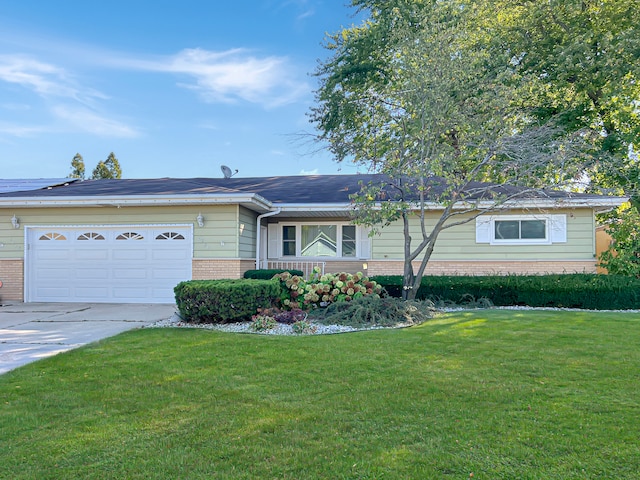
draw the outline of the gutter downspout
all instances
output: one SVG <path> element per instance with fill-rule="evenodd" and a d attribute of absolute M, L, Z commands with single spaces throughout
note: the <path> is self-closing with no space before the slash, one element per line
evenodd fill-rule
<path fill-rule="evenodd" d="M 266 213 L 258 216 L 257 219 L 256 244 L 256 259 L 255 263 L 256 265 L 256 269 L 260 269 L 260 257 L 261 235 L 261 219 L 272 216 L 281 213 L 281 208 L 277 208 L 277 210 Z"/>

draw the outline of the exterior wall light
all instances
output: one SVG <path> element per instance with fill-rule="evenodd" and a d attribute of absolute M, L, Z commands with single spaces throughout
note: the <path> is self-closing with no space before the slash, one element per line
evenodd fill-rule
<path fill-rule="evenodd" d="M 203 227 L 204 225 L 204 218 L 201 213 L 199 213 L 196 219 L 197 223 L 199 227 Z"/>
<path fill-rule="evenodd" d="M 14 214 L 12 218 L 11 217 L 11 221 L 13 228 L 17 229 L 20 227 L 19 220 Z"/>

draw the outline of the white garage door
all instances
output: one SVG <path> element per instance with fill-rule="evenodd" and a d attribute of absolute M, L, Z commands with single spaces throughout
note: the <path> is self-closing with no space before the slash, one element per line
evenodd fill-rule
<path fill-rule="evenodd" d="M 174 303 L 173 288 L 181 281 L 191 279 L 192 238 L 190 226 L 136 226 L 116 227 L 75 226 L 71 227 L 47 227 L 29 228 L 27 235 L 26 278 L 27 302 L 77 302 Z"/>

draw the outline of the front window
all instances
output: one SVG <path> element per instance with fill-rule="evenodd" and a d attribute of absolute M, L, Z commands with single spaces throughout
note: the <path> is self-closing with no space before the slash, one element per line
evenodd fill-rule
<path fill-rule="evenodd" d="M 356 257 L 356 227 L 352 225 L 328 224 L 297 224 L 281 226 L 281 236 L 282 256 L 291 256 L 317 258 Z"/>
<path fill-rule="evenodd" d="M 346 225 L 342 227 L 342 257 L 356 257 L 356 227 L 353 225 Z"/>
<path fill-rule="evenodd" d="M 301 225 L 301 232 L 302 236 L 301 241 L 301 256 L 312 257 L 336 257 L 338 253 L 337 242 L 337 225 Z"/>
<path fill-rule="evenodd" d="M 494 240 L 514 241 L 523 240 L 545 240 L 547 237 L 547 225 L 545 220 L 495 220 L 494 225 Z"/>
<path fill-rule="evenodd" d="M 296 226 L 284 226 L 282 231 L 283 233 L 283 242 L 282 246 L 283 252 L 283 256 L 296 256 Z"/>

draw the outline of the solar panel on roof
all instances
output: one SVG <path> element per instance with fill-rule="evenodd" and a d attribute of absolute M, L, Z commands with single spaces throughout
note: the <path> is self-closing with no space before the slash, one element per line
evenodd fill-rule
<path fill-rule="evenodd" d="M 52 179 L 0 179 L 0 193 L 37 190 L 56 186 L 76 181 L 79 179 L 67 178 L 58 179 L 54 178 Z"/>

